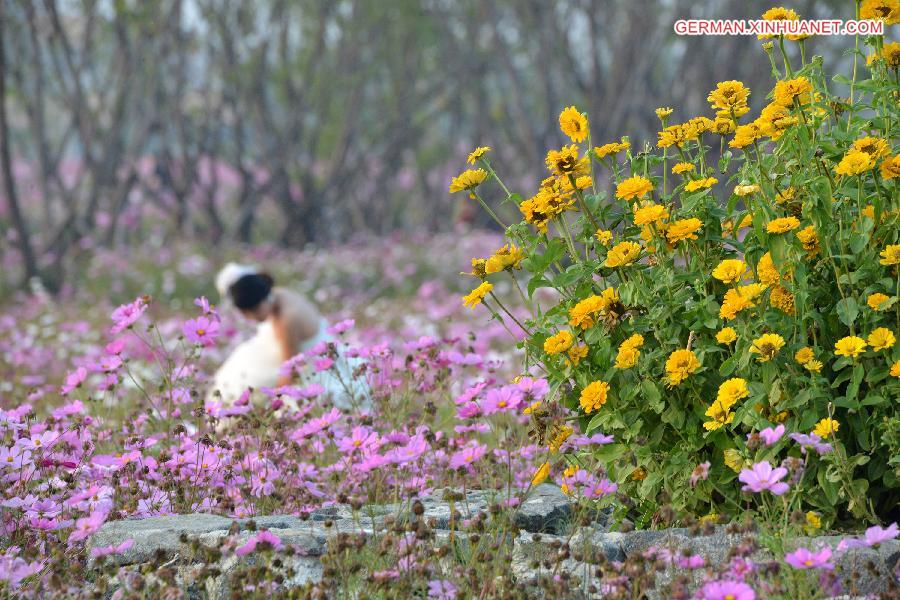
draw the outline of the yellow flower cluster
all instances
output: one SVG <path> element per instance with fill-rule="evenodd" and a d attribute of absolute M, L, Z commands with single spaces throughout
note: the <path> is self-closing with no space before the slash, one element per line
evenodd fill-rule
<path fill-rule="evenodd" d="M 607 397 L 609 390 L 609 383 L 599 380 L 591 383 L 584 388 L 580 394 L 579 403 L 586 415 L 601 408 L 607 401 Z"/>
<path fill-rule="evenodd" d="M 711 419 L 704 423 L 704 428 L 710 431 L 716 430 L 733 421 L 734 415 L 731 409 L 737 401 L 749 396 L 749 392 L 747 382 L 741 378 L 733 378 L 725 381 L 719 387 L 716 399 L 706 412 L 705 415 Z"/>
<path fill-rule="evenodd" d="M 680 349 L 671 353 L 666 362 L 665 367 L 667 374 L 667 382 L 669 387 L 679 386 L 691 374 L 695 372 L 701 365 L 694 352 L 688 349 Z"/>
<path fill-rule="evenodd" d="M 607 288 L 599 295 L 593 295 L 580 301 L 569 310 L 569 323 L 574 327 L 578 327 L 582 329 L 588 329 L 594 326 L 598 318 L 604 317 L 616 308 L 620 301 L 619 297 L 614 288 Z"/>
<path fill-rule="evenodd" d="M 640 348 L 644 343 L 644 339 L 642 335 L 638 334 L 634 334 L 620 344 L 615 361 L 615 368 L 620 369 L 628 369 L 635 366 L 640 355 Z"/>

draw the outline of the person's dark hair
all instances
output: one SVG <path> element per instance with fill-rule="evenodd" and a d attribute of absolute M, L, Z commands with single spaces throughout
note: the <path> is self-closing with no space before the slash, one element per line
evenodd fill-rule
<path fill-rule="evenodd" d="M 229 294 L 235 306 L 242 310 L 252 310 L 265 300 L 269 295 L 274 284 L 273 278 L 264 272 L 259 274 L 246 274 L 229 287 Z"/>

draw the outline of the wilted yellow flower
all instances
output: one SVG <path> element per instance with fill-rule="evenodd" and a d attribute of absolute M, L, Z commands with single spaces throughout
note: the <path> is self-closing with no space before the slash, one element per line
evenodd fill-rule
<path fill-rule="evenodd" d="M 812 529 L 815 530 L 821 529 L 822 525 L 821 517 L 815 512 L 810 511 L 806 513 L 805 517 L 807 525 Z"/>
<path fill-rule="evenodd" d="M 635 176 L 625 179 L 619 183 L 616 189 L 616 197 L 625 200 L 634 200 L 642 198 L 649 194 L 654 188 L 650 180 L 640 176 Z"/>
<path fill-rule="evenodd" d="M 855 149 L 851 149 L 844 155 L 839 164 L 834 167 L 835 173 L 846 176 L 852 176 L 860 174 L 875 168 L 875 159 L 870 155 L 864 152 Z"/>
<path fill-rule="evenodd" d="M 727 259 L 721 261 L 712 272 L 712 276 L 726 284 L 733 283 L 737 283 L 743 277 L 747 270 L 747 266 L 744 261 L 737 259 Z"/>
<path fill-rule="evenodd" d="M 587 415 L 603 406 L 606 402 L 609 389 L 609 383 L 598 380 L 591 383 L 582 390 L 579 401 L 580 405 Z"/>
<path fill-rule="evenodd" d="M 896 0 L 864 0 L 860 7 L 860 19 L 867 20 L 882 20 L 888 25 L 897 24 L 900 20 L 900 3 Z"/>
<path fill-rule="evenodd" d="M 814 226 L 810 225 L 796 233 L 797 236 L 807 254 L 807 258 L 812 258 L 819 252 L 820 248 L 817 233 Z"/>
<path fill-rule="evenodd" d="M 758 354 L 757 362 L 766 362 L 772 359 L 785 344 L 783 337 L 778 334 L 769 333 L 765 334 L 754 340 L 749 350 L 750 353 Z"/>
<path fill-rule="evenodd" d="M 779 285 L 774 285 L 769 298 L 770 305 L 788 315 L 795 315 L 795 297 L 786 287 Z"/>
<path fill-rule="evenodd" d="M 673 113 L 673 109 L 670 107 L 663 108 L 659 108 L 655 109 L 655 113 L 657 117 L 661 120 L 669 116 Z"/>
<path fill-rule="evenodd" d="M 610 155 L 614 155 L 618 153 L 630 149 L 630 142 L 624 139 L 621 141 L 604 144 L 594 148 L 594 152 L 598 158 L 602 159 Z"/>
<path fill-rule="evenodd" d="M 544 462 L 535 473 L 532 480 L 531 485 L 533 486 L 537 486 L 545 482 L 549 476 L 550 470 L 550 462 Z"/>
<path fill-rule="evenodd" d="M 690 374 L 694 372 L 700 367 L 700 363 L 693 351 L 686 349 L 680 349 L 671 353 L 666 362 L 665 367 L 668 374 L 668 387 L 676 386 L 683 382 Z"/>
<path fill-rule="evenodd" d="M 795 199 L 796 193 L 796 189 L 792 186 L 778 192 L 776 196 L 775 200 L 777 204 L 784 204 L 791 201 Z"/>
<path fill-rule="evenodd" d="M 486 260 L 485 269 L 485 273 L 490 274 L 500 272 L 506 269 L 516 269 L 520 268 L 524 255 L 523 251 L 515 245 L 509 244 L 500 248 L 491 257 Z"/>
<path fill-rule="evenodd" d="M 718 343 L 723 344 L 730 344 L 737 340 L 737 334 L 735 330 L 731 327 L 724 327 L 715 336 Z"/>
<path fill-rule="evenodd" d="M 634 209 L 634 224 L 639 226 L 660 221 L 661 219 L 668 218 L 669 214 L 668 209 L 664 206 L 651 203 L 642 207 Z"/>
<path fill-rule="evenodd" d="M 576 177 L 582 175 L 587 174 L 589 167 L 588 161 L 586 157 L 580 157 L 578 147 L 574 144 L 568 146 L 564 146 L 559 150 L 552 149 L 548 151 L 545 161 L 548 168 L 551 172 L 558 176 L 566 176 L 571 175 Z"/>
<path fill-rule="evenodd" d="M 806 369 L 811 372 L 819 373 L 823 367 L 823 363 L 816 359 L 812 359 L 802 366 Z"/>
<path fill-rule="evenodd" d="M 896 178 L 900 178 L 900 153 L 891 157 L 885 158 L 881 165 L 880 171 L 881 177 L 887 180 Z"/>
<path fill-rule="evenodd" d="M 880 138 L 869 136 L 855 140 L 852 146 L 853 149 L 867 154 L 876 160 L 886 157 L 890 154 L 890 147 L 886 140 Z"/>
<path fill-rule="evenodd" d="M 702 222 L 696 218 L 689 218 L 672 222 L 666 230 L 666 237 L 671 245 L 683 240 L 690 239 L 694 240 L 698 239 L 697 233 L 702 227 Z"/>
<path fill-rule="evenodd" d="M 723 451 L 725 465 L 738 474 L 743 468 L 744 460 L 737 449 L 730 448 Z"/>
<path fill-rule="evenodd" d="M 835 345 L 835 354 L 839 356 L 843 356 L 855 358 L 864 352 L 867 346 L 867 342 L 861 338 L 856 336 L 847 336 L 837 341 Z"/>
<path fill-rule="evenodd" d="M 483 278 L 487 275 L 486 270 L 486 259 L 480 258 L 471 258 L 472 271 L 469 273 L 460 273 L 466 275 L 471 275 L 476 277 Z"/>
<path fill-rule="evenodd" d="M 872 331 L 868 337 L 868 343 L 875 352 L 888 349 L 894 346 L 896 339 L 892 331 L 884 327 L 879 327 Z"/>
<path fill-rule="evenodd" d="M 564 425 L 558 429 L 549 444 L 548 447 L 551 453 L 556 453 L 567 439 L 571 436 L 575 429 L 568 425 Z"/>
<path fill-rule="evenodd" d="M 832 434 L 837 432 L 840 426 L 839 422 L 830 418 L 824 418 L 817 423 L 812 432 L 823 439 L 829 438 Z"/>
<path fill-rule="evenodd" d="M 612 232 L 608 230 L 598 229 L 595 234 L 595 238 L 604 246 L 608 246 L 612 240 L 613 236 Z"/>
<path fill-rule="evenodd" d="M 543 346 L 545 353 L 552 355 L 564 352 L 571 348 L 574 340 L 573 336 L 568 330 L 563 330 L 549 337 L 545 341 Z"/>
<path fill-rule="evenodd" d="M 613 268 L 627 266 L 633 263 L 639 257 L 641 250 L 641 246 L 635 242 L 627 241 L 616 244 L 607 254 L 607 258 L 605 262 L 605 267 Z"/>
<path fill-rule="evenodd" d="M 802 365 L 806 364 L 810 361 L 814 359 L 814 354 L 812 349 L 808 347 L 803 347 L 795 353 L 794 357 L 797 362 Z"/>
<path fill-rule="evenodd" d="M 736 196 L 742 197 L 759 192 L 759 186 L 755 184 L 747 184 L 745 185 L 739 185 L 734 188 L 734 192 Z"/>
<path fill-rule="evenodd" d="M 482 156 L 492 149 L 488 146 L 478 147 L 474 150 L 468 155 L 467 162 L 474 165 Z"/>
<path fill-rule="evenodd" d="M 779 104 L 785 106 L 793 106 L 794 99 L 806 95 L 810 95 L 813 89 L 809 80 L 805 76 L 801 76 L 794 79 L 780 81 L 776 83 L 773 92 L 774 100 Z"/>
<path fill-rule="evenodd" d="M 578 302 L 574 307 L 569 310 L 569 322 L 571 326 L 587 329 L 593 326 L 597 317 L 605 315 L 613 305 L 619 303 L 619 296 L 614 288 L 607 288 L 599 295 L 592 295 Z"/>
<path fill-rule="evenodd" d="M 580 143 L 588 136 L 588 122 L 586 117 L 573 106 L 570 106 L 562 111 L 559 117 L 559 123 L 561 131 L 570 138 L 573 142 Z"/>
<path fill-rule="evenodd" d="M 589 349 L 586 345 L 582 344 L 580 345 L 574 346 L 569 349 L 567 354 L 569 362 L 574 366 L 578 366 L 582 359 L 584 359 L 588 354 Z"/>
<path fill-rule="evenodd" d="M 483 169 L 468 169 L 452 179 L 449 189 L 450 194 L 466 190 L 472 190 L 482 183 L 487 176 L 487 172 Z"/>
<path fill-rule="evenodd" d="M 463 303 L 465 307 L 473 308 L 477 305 L 482 302 L 486 295 L 493 289 L 493 285 L 488 282 L 484 282 L 467 295 L 463 297 Z"/>
<path fill-rule="evenodd" d="M 673 174 L 680 174 L 693 171 L 695 167 L 692 163 L 686 162 L 679 162 L 674 165 L 671 170 Z"/>
<path fill-rule="evenodd" d="M 696 191 L 703 189 L 707 189 L 718 183 L 717 179 L 713 177 L 709 177 L 701 179 L 689 181 L 685 186 L 685 191 L 690 193 Z"/>
<path fill-rule="evenodd" d="M 879 262 L 883 265 L 895 265 L 900 264 L 900 244 L 894 244 L 892 245 L 888 245 L 880 254 L 881 258 Z"/>
<path fill-rule="evenodd" d="M 788 232 L 800 226 L 800 222 L 796 217 L 791 216 L 785 217 L 777 218 L 768 223 L 766 229 L 768 233 L 779 234 Z"/>
<path fill-rule="evenodd" d="M 885 309 L 884 304 L 891 298 L 883 293 L 874 293 L 869 295 L 867 299 L 867 303 L 870 308 L 875 311 L 880 311 Z"/>

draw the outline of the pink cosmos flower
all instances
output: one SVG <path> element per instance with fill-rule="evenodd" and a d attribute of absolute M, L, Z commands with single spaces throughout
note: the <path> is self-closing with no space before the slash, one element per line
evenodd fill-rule
<path fill-rule="evenodd" d="M 132 325 L 143 315 L 147 308 L 147 304 L 143 297 L 140 297 L 131 303 L 124 304 L 115 309 L 111 316 L 114 324 L 110 331 L 111 335 L 116 335 Z"/>
<path fill-rule="evenodd" d="M 449 465 L 451 469 L 467 468 L 475 462 L 482 458 L 486 454 L 487 446 L 475 442 L 475 443 L 456 452 L 451 456 Z"/>
<path fill-rule="evenodd" d="M 591 499 L 597 499 L 616 492 L 618 488 L 616 484 L 605 478 L 604 478 L 591 485 L 587 486 L 584 491 L 584 497 Z"/>
<path fill-rule="evenodd" d="M 840 552 L 851 548 L 868 547 L 874 546 L 886 541 L 894 539 L 900 535 L 900 531 L 896 522 L 885 528 L 878 526 L 874 526 L 867 529 L 862 539 L 849 539 L 841 540 L 836 549 Z"/>
<path fill-rule="evenodd" d="M 704 567 L 706 563 L 704 557 L 700 555 L 691 555 L 689 556 L 680 556 L 675 559 L 675 562 L 679 568 L 686 569 L 699 569 Z"/>
<path fill-rule="evenodd" d="M 804 455 L 808 448 L 812 448 L 820 455 L 826 454 L 832 450 L 831 443 L 823 442 L 821 437 L 816 434 L 791 433 L 789 437 L 801 446 L 801 451 Z"/>
<path fill-rule="evenodd" d="M 75 523 L 75 528 L 68 539 L 70 543 L 80 541 L 85 539 L 98 530 L 102 526 L 106 519 L 106 513 L 95 512 L 87 517 L 77 519 Z"/>
<path fill-rule="evenodd" d="M 523 396 L 521 391 L 516 385 L 510 385 L 499 388 L 491 389 L 487 394 L 482 406 L 482 410 L 485 416 L 498 413 L 513 411 L 518 409 L 522 402 Z"/>
<path fill-rule="evenodd" d="M 455 600 L 458 593 L 457 587 L 451 582 L 447 580 L 433 580 L 428 582 L 428 589 L 427 598 L 430 600 Z"/>
<path fill-rule="evenodd" d="M 705 600 L 755 600 L 756 596 L 755 592 L 748 584 L 737 581 L 713 581 L 705 584 L 699 592 L 699 597 Z"/>
<path fill-rule="evenodd" d="M 817 552 L 813 552 L 806 548 L 801 547 L 795 551 L 785 555 L 785 560 L 788 564 L 797 569 L 819 569 L 832 570 L 834 567 L 834 563 L 828 562 L 832 555 L 831 548 L 825 547 Z"/>
<path fill-rule="evenodd" d="M 125 552 L 133 546 L 136 540 L 130 538 L 117 545 L 113 545 L 102 547 L 96 547 L 91 549 L 91 556 L 94 558 L 98 558 L 102 556 L 107 556 L 115 554 L 121 554 Z"/>
<path fill-rule="evenodd" d="M 759 434 L 760 438 L 762 439 L 766 446 L 771 446 L 777 442 L 785 433 L 785 425 L 780 424 L 774 428 L 768 427 L 760 431 Z"/>
<path fill-rule="evenodd" d="M 204 315 L 217 315 L 217 312 L 214 306 L 211 305 L 209 301 L 205 296 L 201 296 L 194 300 L 194 305 L 200 308 Z"/>
<path fill-rule="evenodd" d="M 66 395 L 81 385 L 87 377 L 88 373 L 87 369 L 84 367 L 79 367 L 74 371 L 69 373 L 66 377 L 65 384 L 60 388 L 60 392 L 62 395 Z"/>
<path fill-rule="evenodd" d="M 182 330 L 186 338 L 190 343 L 197 344 L 207 347 L 213 346 L 219 334 L 219 322 L 204 316 L 186 321 L 183 326 Z"/>
<path fill-rule="evenodd" d="M 266 530 L 258 532 L 256 535 L 250 537 L 247 542 L 235 550 L 236 556 L 244 556 L 252 553 L 262 546 L 262 549 L 272 549 L 277 551 L 283 549 L 284 545 L 278 536 Z"/>
<path fill-rule="evenodd" d="M 773 469 L 771 465 L 768 461 L 764 461 L 754 464 L 752 468 L 742 470 L 739 476 L 739 480 L 745 484 L 742 489 L 745 491 L 750 491 L 758 493 L 767 490 L 776 495 L 781 495 L 787 492 L 789 488 L 788 484 L 780 481 L 788 473 L 787 469 L 780 467 Z"/>
<path fill-rule="evenodd" d="M 339 335 L 351 329 L 355 326 L 355 319 L 345 319 L 327 328 L 327 332 L 333 335 Z"/>

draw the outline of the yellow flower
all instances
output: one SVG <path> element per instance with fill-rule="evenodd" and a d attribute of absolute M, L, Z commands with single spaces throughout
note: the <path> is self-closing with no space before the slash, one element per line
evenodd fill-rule
<path fill-rule="evenodd" d="M 837 432 L 840 426 L 839 422 L 830 418 L 824 418 L 817 423 L 812 432 L 823 439 L 829 438 L 832 434 Z"/>
<path fill-rule="evenodd" d="M 627 266 L 633 263 L 639 257 L 641 250 L 640 245 L 634 242 L 628 241 L 618 243 L 608 252 L 605 266 L 611 268 Z"/>
<path fill-rule="evenodd" d="M 812 258 L 817 254 L 820 248 L 817 233 L 813 225 L 810 225 L 795 233 L 807 254 L 807 258 Z"/>
<path fill-rule="evenodd" d="M 614 155 L 618 153 L 630 149 L 630 142 L 629 142 L 623 138 L 620 142 L 614 142 L 605 144 L 594 148 L 594 152 L 597 157 L 601 159 L 609 155 Z"/>
<path fill-rule="evenodd" d="M 773 91 L 775 102 L 783 106 L 793 106 L 795 98 L 799 98 L 803 95 L 810 95 L 813 89 L 811 82 L 805 77 L 801 76 L 794 79 L 781 81 L 777 82 Z"/>
<path fill-rule="evenodd" d="M 765 334 L 754 340 L 749 350 L 750 353 L 759 354 L 757 362 L 766 362 L 772 359 L 785 344 L 783 337 L 778 334 Z"/>
<path fill-rule="evenodd" d="M 719 429 L 724 425 L 733 423 L 734 413 L 717 400 L 706 410 L 705 415 L 712 420 L 703 423 L 704 428 L 709 431 L 713 431 Z"/>
<path fill-rule="evenodd" d="M 593 327 L 598 316 L 603 316 L 607 314 L 612 306 L 619 302 L 619 296 L 614 288 L 607 288 L 599 295 L 592 295 L 578 302 L 574 307 L 569 310 L 569 321 L 570 325 L 584 329 Z"/>
<path fill-rule="evenodd" d="M 880 254 L 881 257 L 880 264 L 885 265 L 895 265 L 900 264 L 900 244 L 894 244 L 892 245 L 888 245 Z"/>
<path fill-rule="evenodd" d="M 876 160 L 883 158 L 890 155 L 890 145 L 883 139 L 870 136 L 866 136 L 855 141 L 852 145 L 853 149 L 867 154 Z"/>
<path fill-rule="evenodd" d="M 580 405 L 587 415 L 603 406 L 606 402 L 609 389 L 609 383 L 599 380 L 591 383 L 582 390 L 579 401 Z"/>
<path fill-rule="evenodd" d="M 565 425 L 558 429 L 557 433 L 549 443 L 548 448 L 551 453 L 556 453 L 565 441 L 571 436 L 574 431 L 571 426 Z"/>
<path fill-rule="evenodd" d="M 762 16 L 763 20 L 772 21 L 794 21 L 799 20 L 799 16 L 794 10 L 781 7 L 775 7 L 766 11 Z M 809 34 L 799 34 L 795 35 L 786 35 L 787 38 L 796 41 L 807 38 Z M 775 37 L 774 34 L 758 34 L 758 39 L 763 40 Z"/>
<path fill-rule="evenodd" d="M 790 216 L 775 219 L 767 224 L 766 230 L 769 233 L 779 234 L 788 232 L 800 226 L 800 222 L 796 217 Z"/>
<path fill-rule="evenodd" d="M 581 190 L 587 189 L 593 185 L 593 181 L 592 177 L 588 175 L 584 175 L 577 178 L 575 183 L 575 187 Z"/>
<path fill-rule="evenodd" d="M 561 131 L 570 138 L 573 142 L 580 143 L 588 136 L 588 122 L 586 117 L 573 106 L 570 106 L 562 111 L 559 117 L 559 123 Z"/>
<path fill-rule="evenodd" d="M 746 380 L 739 378 L 732 378 L 723 382 L 719 387 L 716 400 L 725 410 L 729 410 L 737 401 L 749 396 L 749 392 Z"/>
<path fill-rule="evenodd" d="M 487 176 L 487 172 L 483 169 L 468 169 L 452 179 L 449 189 L 450 194 L 466 190 L 472 190 L 482 183 Z"/>
<path fill-rule="evenodd" d="M 634 224 L 638 226 L 656 222 L 669 217 L 668 209 L 663 206 L 651 203 L 645 206 L 638 208 L 634 211 Z"/>
<path fill-rule="evenodd" d="M 576 366 L 580 363 L 580 361 L 586 357 L 588 353 L 588 346 L 581 344 L 583 345 L 574 346 L 570 348 L 567 354 L 568 355 L 568 359 L 571 365 Z"/>
<path fill-rule="evenodd" d="M 563 330 L 554 335 L 547 338 L 544 343 L 543 348 L 546 353 L 552 355 L 564 352 L 571 348 L 574 340 L 573 336 L 568 330 Z"/>
<path fill-rule="evenodd" d="M 777 204 L 784 204 L 791 201 L 795 199 L 796 195 L 796 189 L 792 186 L 778 192 L 776 196 L 775 200 Z"/>
<path fill-rule="evenodd" d="M 655 109 L 655 113 L 657 117 L 661 120 L 669 116 L 673 113 L 673 109 L 669 107 L 661 108 L 663 107 Z"/>
<path fill-rule="evenodd" d="M 735 121 L 729 116 L 717 116 L 712 127 L 712 131 L 723 136 L 735 132 L 737 125 Z M 746 110 L 750 110 L 748 106 Z M 738 116 L 736 112 L 734 116 Z"/>
<path fill-rule="evenodd" d="M 729 112 L 736 109 L 746 108 L 748 99 L 750 94 L 750 90 L 744 86 L 743 82 L 731 80 L 718 83 L 716 89 L 710 92 L 707 99 L 711 104 L 713 110 L 719 110 Z"/>
<path fill-rule="evenodd" d="M 695 167 L 692 163 L 684 162 L 679 162 L 674 165 L 671 170 L 673 174 L 680 174 L 693 171 Z"/>
<path fill-rule="evenodd" d="M 537 486 L 546 481 L 549 476 L 550 470 L 550 462 L 544 462 L 535 473 L 531 482 L 532 487 Z"/>
<path fill-rule="evenodd" d="M 649 194 L 654 188 L 650 180 L 640 176 L 635 176 L 625 179 L 619 183 L 616 189 L 616 197 L 625 200 L 633 200 L 642 198 Z"/>
<path fill-rule="evenodd" d="M 463 297 L 463 303 L 465 307 L 473 308 L 477 305 L 482 302 L 486 295 L 493 289 L 493 285 L 488 282 L 484 282 L 467 295 Z"/>
<path fill-rule="evenodd" d="M 643 481 L 647 475 L 647 471 L 644 469 L 639 467 L 631 471 L 630 478 L 635 481 Z"/>
<path fill-rule="evenodd" d="M 739 185 L 734 188 L 734 192 L 736 196 L 742 197 L 759 192 L 759 186 L 755 184 L 746 184 L 744 185 Z"/>
<path fill-rule="evenodd" d="M 631 368 L 636 365 L 640 352 L 638 349 L 624 345 L 619 348 L 615 361 L 615 368 L 622 370 Z"/>
<path fill-rule="evenodd" d="M 737 259 L 727 259 L 721 261 L 712 272 L 712 276 L 726 284 L 733 283 L 737 283 L 743 276 L 747 270 L 747 266 L 744 261 Z"/>
<path fill-rule="evenodd" d="M 730 344 L 737 340 L 737 335 L 735 330 L 731 327 L 724 327 L 715 336 L 718 343 L 723 344 Z"/>
<path fill-rule="evenodd" d="M 477 161 L 479 159 L 492 149 L 487 146 L 483 147 L 478 147 L 469 154 L 467 160 L 468 163 L 474 165 Z"/>
<path fill-rule="evenodd" d="M 876 352 L 893 347 L 896 341 L 895 335 L 888 329 L 884 327 L 879 327 L 872 331 L 868 337 L 868 344 Z"/>
<path fill-rule="evenodd" d="M 588 161 L 586 157 L 579 157 L 578 147 L 574 144 L 568 146 L 564 146 L 559 150 L 552 149 L 548 151 L 545 161 L 549 170 L 556 175 L 564 177 L 570 175 L 577 177 L 588 173 L 589 167 Z"/>
<path fill-rule="evenodd" d="M 795 315 L 795 296 L 786 288 L 780 285 L 774 285 L 769 298 L 770 305 L 788 315 Z"/>
<path fill-rule="evenodd" d="M 811 372 L 819 373 L 823 367 L 823 363 L 816 359 L 812 359 L 804 365 L 803 364 L 804 368 Z"/>
<path fill-rule="evenodd" d="M 835 345 L 835 354 L 839 356 L 843 356 L 855 358 L 864 352 L 867 346 L 867 342 L 861 338 L 856 336 L 847 336 L 837 341 Z"/>
<path fill-rule="evenodd" d="M 685 349 L 680 349 L 671 353 L 666 362 L 665 367 L 668 374 L 668 386 L 673 387 L 678 385 L 683 382 L 686 378 L 700 367 L 700 363 L 695 354 L 691 350 Z"/>
<path fill-rule="evenodd" d="M 604 246 L 608 246 L 612 240 L 613 236 L 612 232 L 608 230 L 598 229 L 595 234 L 595 238 Z"/>
<path fill-rule="evenodd" d="M 707 189 L 719 182 L 717 179 L 713 177 L 702 179 L 689 181 L 685 186 L 685 191 L 690 193 L 696 191 L 703 189 Z"/>
<path fill-rule="evenodd" d="M 822 525 L 821 517 L 815 512 L 810 511 L 806 513 L 805 517 L 807 525 L 812 529 L 815 530 L 821 529 Z"/>
<path fill-rule="evenodd" d="M 728 320 L 734 319 L 738 313 L 755 305 L 736 289 L 732 289 L 727 290 L 720 308 L 719 317 Z"/>
<path fill-rule="evenodd" d="M 896 360 L 892 365 L 890 371 L 890 375 L 894 377 L 900 378 L 900 360 Z"/>
<path fill-rule="evenodd" d="M 757 277 L 760 282 L 769 285 L 776 284 L 781 280 L 781 276 L 774 264 L 772 257 L 770 252 L 766 252 L 760 260 L 757 266 Z"/>
<path fill-rule="evenodd" d="M 896 0 L 864 0 L 861 5 L 860 10 L 860 19 L 867 20 L 882 20 L 888 25 L 892 25 L 900 22 L 900 3 Z"/>
<path fill-rule="evenodd" d="M 875 160 L 870 154 L 855 149 L 851 149 L 844 155 L 839 164 L 834 167 L 835 173 L 846 176 L 852 176 L 860 174 L 875 168 Z"/>
<path fill-rule="evenodd" d="M 799 364 L 804 365 L 814 359 L 814 354 L 812 349 L 808 347 L 803 347 L 795 353 L 795 359 Z"/>
<path fill-rule="evenodd" d="M 885 158 L 881 165 L 880 172 L 883 179 L 888 180 L 896 178 L 900 178 L 900 153 L 891 157 Z"/>
<path fill-rule="evenodd" d="M 515 245 L 509 244 L 497 250 L 494 255 L 487 259 L 485 265 L 485 270 L 486 274 L 493 274 L 508 269 L 519 269 L 524 258 L 524 254 L 522 250 Z"/>
<path fill-rule="evenodd" d="M 702 227 L 702 222 L 696 218 L 689 218 L 672 222 L 669 226 L 666 232 L 666 237 L 670 244 L 674 244 L 680 241 L 688 239 L 694 240 L 698 239 L 697 233 Z"/>
<path fill-rule="evenodd" d="M 486 276 L 486 259 L 480 258 L 471 258 L 472 271 L 469 273 L 461 273 L 464 275 L 471 275 L 476 277 L 483 278 Z"/>
<path fill-rule="evenodd" d="M 737 449 L 730 448 L 723 451 L 724 461 L 727 467 L 728 467 L 738 474 L 743 468 L 744 460 Z"/>
<path fill-rule="evenodd" d="M 870 308 L 875 311 L 880 311 L 887 309 L 883 305 L 891 298 L 883 293 L 874 293 L 869 295 L 867 299 L 867 303 Z"/>
<path fill-rule="evenodd" d="M 747 124 L 738 126 L 735 131 L 734 138 L 729 142 L 729 146 L 733 148 L 743 148 L 752 144 L 763 136 L 764 132 L 759 123 L 753 122 Z"/>

